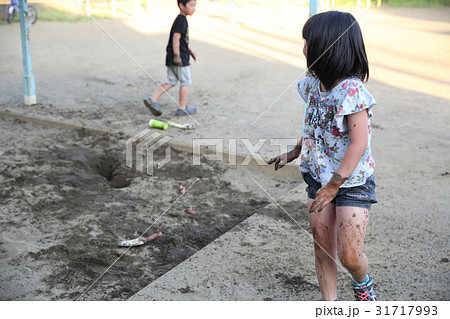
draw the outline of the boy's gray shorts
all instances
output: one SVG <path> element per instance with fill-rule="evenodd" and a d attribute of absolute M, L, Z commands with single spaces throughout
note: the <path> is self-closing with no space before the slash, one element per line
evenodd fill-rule
<path fill-rule="evenodd" d="M 177 85 L 179 81 L 182 86 L 185 85 L 191 85 L 192 83 L 190 71 L 190 66 L 167 66 L 167 79 L 169 84 L 173 85 Z"/>

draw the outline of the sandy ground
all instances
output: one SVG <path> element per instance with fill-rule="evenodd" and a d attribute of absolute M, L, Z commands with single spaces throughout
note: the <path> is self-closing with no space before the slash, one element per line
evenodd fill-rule
<path fill-rule="evenodd" d="M 268 201 L 257 194 L 237 190 L 232 181 L 240 176 L 216 162 L 191 167 L 191 158 L 182 153 L 171 150 L 171 162 L 152 176 L 125 167 L 120 137 L 109 135 L 93 135 L 85 132 L 42 127 L 9 119 L 2 119 L 2 158 L 2 187 L 0 197 L 2 201 L 1 266 L 2 270 L 1 299 L 25 300 L 44 299 L 77 299 L 83 290 L 123 253 L 127 254 L 117 262 L 101 283 L 89 292 L 89 298 L 97 300 L 126 299 L 148 284 L 255 212 L 259 208 L 267 205 Z M 119 240 L 139 237 L 148 227 L 147 235 L 160 232 L 164 235 L 145 247 L 138 247 L 126 252 L 126 248 L 116 247 Z M 188 189 L 185 197 L 180 197 L 179 188 L 181 184 Z M 18 140 L 16 133 L 20 126 L 23 134 Z M 186 213 L 187 208 L 195 208 L 196 214 Z M 281 186 L 282 178 L 272 184 Z"/>
<path fill-rule="evenodd" d="M 110 243 L 116 239 L 137 236 L 153 218 L 176 199 L 178 186 L 192 183 L 200 176 L 202 184 L 196 209 L 211 217 L 185 215 L 182 203 L 157 230 L 167 233 L 146 250 L 133 250 L 90 297 L 94 299 L 125 299 L 246 217 L 270 200 L 251 180 L 251 176 L 236 171 L 225 163 L 211 163 L 194 170 L 185 155 L 177 155 L 175 169 L 160 172 L 152 178 L 124 167 L 125 140 L 146 127 L 151 115 L 141 101 L 157 87 L 152 78 L 159 82 L 165 81 L 164 52 L 169 28 L 177 12 L 176 8 L 163 8 L 142 20 L 102 20 L 86 23 L 38 22 L 31 30 L 31 43 L 38 104 L 31 107 L 23 105 L 21 48 L 18 24 L 0 26 L 0 43 L 7 43 L 0 52 L 0 111 L 49 119 L 116 132 L 110 136 L 42 126 L 1 118 L 1 190 L 0 299 L 74 299 L 122 253 Z M 366 241 L 377 246 L 369 255 L 371 272 L 382 278 L 377 287 L 384 299 L 420 300 L 449 300 L 448 251 L 450 151 L 448 127 L 450 94 L 448 53 L 450 49 L 450 11 L 429 9 L 377 9 L 360 16 L 371 68 L 371 79 L 367 86 L 380 104 L 375 108 L 373 149 L 377 167 L 376 176 L 379 204 L 374 205 Z M 308 13 L 301 7 L 284 8 L 265 6 L 237 7 L 237 19 L 231 23 L 231 13 L 226 6 L 220 9 L 205 6 L 189 19 L 192 45 L 199 59 L 192 66 L 193 84 L 189 94 L 189 104 L 199 107 L 199 113 L 186 121 L 198 125 L 192 132 L 169 129 L 168 133 L 178 142 L 190 145 L 192 138 L 222 138 L 226 149 L 229 141 L 237 139 L 238 153 L 249 153 L 242 139 L 248 139 L 253 145 L 265 138 L 259 151 L 266 158 L 281 151 L 272 139 L 297 139 L 300 135 L 303 106 L 292 84 L 303 74 L 305 65 L 301 52 L 300 31 Z M 267 189 L 279 196 L 302 183 L 300 175 L 290 179 L 266 175 Z M 178 94 L 175 89 L 160 99 L 164 112 L 161 120 L 180 120 L 173 115 Z M 143 264 L 160 265 L 156 272 Z M 104 31 L 108 32 L 123 48 L 119 47 Z M 210 230 L 211 221 L 219 228 Z M 192 218 L 200 218 L 191 225 Z"/>

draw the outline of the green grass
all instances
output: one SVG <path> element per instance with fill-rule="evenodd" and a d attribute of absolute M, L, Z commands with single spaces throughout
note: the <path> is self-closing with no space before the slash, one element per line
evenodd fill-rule
<path fill-rule="evenodd" d="M 397 7 L 435 7 L 450 6 L 450 0 L 383 0 L 382 3 L 387 4 L 390 6 Z"/>
<path fill-rule="evenodd" d="M 382 0 L 382 5 L 388 5 L 392 7 L 437 7 L 450 6 L 450 0 Z M 336 0 L 336 6 L 356 6 L 357 0 Z M 366 0 L 361 0 L 361 7 L 365 7 L 366 3 Z M 376 0 L 371 0 L 371 5 L 374 1 Z"/>
<path fill-rule="evenodd" d="M 77 22 L 84 22 L 89 20 L 90 18 L 85 15 L 81 14 L 77 14 L 65 11 L 50 7 L 44 7 L 40 6 L 38 9 L 38 21 L 61 21 L 74 23 Z M 106 13 L 100 12 L 102 13 L 95 13 L 90 15 L 94 18 L 107 18 L 111 16 Z"/>
<path fill-rule="evenodd" d="M 87 21 L 89 20 L 89 17 L 82 15 L 75 14 L 68 12 L 49 7 L 40 7 L 38 10 L 38 21 L 60 21 L 71 22 L 71 23 Z"/>
<path fill-rule="evenodd" d="M 38 16 L 38 22 L 41 21 L 60 21 L 73 23 L 80 22 L 84 22 L 89 21 L 90 18 L 82 14 L 78 14 L 62 10 L 56 8 L 39 5 L 37 6 Z M 111 16 L 107 13 L 101 12 L 91 14 L 92 18 L 107 18 Z M 6 16 L 0 21 L 0 25 L 7 24 L 7 18 Z M 16 16 L 14 22 L 15 23 L 19 21 L 19 17 L 16 13 Z"/>

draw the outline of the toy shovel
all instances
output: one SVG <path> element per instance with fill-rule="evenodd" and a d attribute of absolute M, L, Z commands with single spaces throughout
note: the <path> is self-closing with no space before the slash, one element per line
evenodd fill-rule
<path fill-rule="evenodd" d="M 160 233 L 156 233 L 148 237 L 139 237 L 134 239 L 128 240 L 119 241 L 118 246 L 125 247 L 130 247 L 139 246 L 143 245 L 148 242 L 156 239 L 157 238 L 162 236 L 163 235 L 162 232 L 158 232 Z"/>
<path fill-rule="evenodd" d="M 173 127 L 176 127 L 177 128 L 189 130 L 190 129 L 195 129 L 195 126 L 192 124 L 181 124 L 169 121 L 168 120 L 167 124 Z"/>

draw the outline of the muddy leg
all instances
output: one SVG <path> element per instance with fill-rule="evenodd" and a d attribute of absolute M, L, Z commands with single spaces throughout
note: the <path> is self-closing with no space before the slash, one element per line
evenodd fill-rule
<path fill-rule="evenodd" d="M 315 257 L 315 266 L 320 288 L 322 294 L 323 300 L 335 300 L 337 296 L 336 284 L 337 278 L 336 249 L 336 221 L 335 204 L 328 204 L 321 212 L 313 213 L 309 213 L 309 218 L 312 231 L 315 241 L 314 245 Z M 308 205 L 311 206 L 313 200 L 308 198 Z"/>
<path fill-rule="evenodd" d="M 363 252 L 364 237 L 365 237 L 370 212 L 368 209 L 356 207 L 337 207 L 336 210 L 337 236 L 337 249 L 339 258 L 342 264 L 352 275 L 354 280 L 361 282 L 366 278 L 368 267 L 368 260 L 366 256 Z"/>

